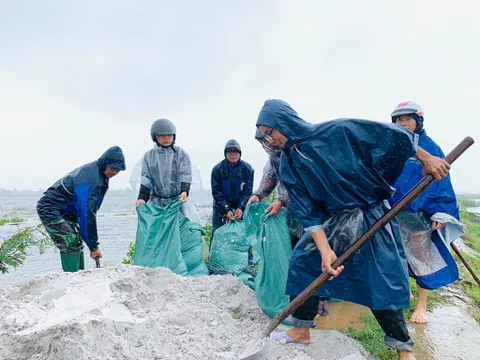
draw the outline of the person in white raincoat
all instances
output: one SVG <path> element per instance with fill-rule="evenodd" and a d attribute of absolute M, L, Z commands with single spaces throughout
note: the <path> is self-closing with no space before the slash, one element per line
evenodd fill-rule
<path fill-rule="evenodd" d="M 141 172 L 141 182 L 136 208 L 148 202 L 161 207 L 167 206 L 174 199 L 179 197 L 184 204 L 187 201 L 192 180 L 192 175 L 190 159 L 186 151 L 175 144 L 176 136 L 176 127 L 172 122 L 166 119 L 159 119 L 152 124 L 150 132 L 152 140 L 155 144 L 153 148 L 145 153 L 142 163 Z"/>

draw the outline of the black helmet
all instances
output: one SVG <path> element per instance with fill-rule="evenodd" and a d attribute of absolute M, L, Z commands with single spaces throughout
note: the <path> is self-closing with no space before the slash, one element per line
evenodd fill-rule
<path fill-rule="evenodd" d="M 150 131 L 152 140 L 156 143 L 157 143 L 157 136 L 162 135 L 173 135 L 175 141 L 176 135 L 176 128 L 174 124 L 170 121 L 166 119 L 158 119 L 152 124 L 151 129 Z"/>

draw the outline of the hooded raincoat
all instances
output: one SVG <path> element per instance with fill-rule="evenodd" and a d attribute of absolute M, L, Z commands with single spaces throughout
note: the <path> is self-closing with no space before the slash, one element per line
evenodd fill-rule
<path fill-rule="evenodd" d="M 354 119 L 339 119 L 315 125 L 305 122 L 286 102 L 279 100 L 267 100 L 264 105 L 257 121 L 257 127 L 261 125 L 276 129 L 289 139 L 282 152 L 280 171 L 281 180 L 287 189 L 293 209 L 308 233 L 324 229 L 334 252 L 339 256 L 365 231 L 375 223 L 388 210 L 388 200 L 394 192 L 393 185 L 400 175 L 407 160 L 416 153 L 417 135 L 392 124 Z M 320 296 L 337 298 L 361 304 L 375 310 L 397 310 L 409 307 L 409 289 L 407 264 L 399 231 L 395 223 L 390 223 L 380 231 L 349 260 L 339 277 L 321 286 L 314 294 Z M 290 295 L 299 295 L 321 272 L 321 255 L 310 236 L 304 236 L 297 245 L 291 258 L 286 293 Z"/>
<path fill-rule="evenodd" d="M 451 182 L 450 175 L 433 183 L 408 205 L 398 217 L 399 224 L 404 242 L 410 273 L 421 287 L 430 290 L 435 289 L 453 282 L 458 279 L 459 275 L 457 266 L 449 250 L 448 245 L 463 234 L 463 227 L 459 220 L 459 213 L 455 195 Z M 390 201 L 392 205 L 396 203 L 416 185 L 423 177 L 421 164 L 413 157 L 408 160 L 401 175 L 395 183 L 395 193 Z M 432 155 L 442 158 L 445 158 L 441 149 L 422 129 L 419 135 L 419 146 Z M 432 229 L 432 220 L 448 224 L 438 231 Z"/>
<path fill-rule="evenodd" d="M 98 160 L 82 166 L 74 170 L 59 180 L 48 189 L 45 192 L 37 204 L 37 212 L 43 224 L 47 225 L 62 218 L 79 224 L 80 234 L 83 240 L 91 251 L 98 250 L 98 236 L 97 229 L 96 214 L 102 203 L 105 195 L 108 189 L 109 179 L 105 176 L 104 171 L 108 168 L 119 170 L 125 170 L 125 160 L 122 151 L 117 145 L 107 150 Z"/>

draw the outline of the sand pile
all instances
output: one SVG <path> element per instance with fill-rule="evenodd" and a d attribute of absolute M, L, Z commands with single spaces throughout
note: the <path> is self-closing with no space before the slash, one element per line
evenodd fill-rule
<path fill-rule="evenodd" d="M 49 274 L 19 285 L 0 288 L 0 358 L 13 360 L 28 359 L 49 359 L 53 360 L 70 359 L 117 359 L 163 359 L 170 360 L 237 359 L 248 340 L 259 336 L 269 319 L 260 310 L 253 292 L 232 276 L 208 276 L 195 279 L 178 276 L 163 268 L 149 269 L 122 265 L 116 267 L 83 271 L 75 274 Z M 347 355 L 349 359 L 363 359 L 359 352 L 359 347 L 351 340 L 335 332 L 325 332 L 329 345 L 319 343 L 323 337 L 314 336 L 316 344 L 321 350 L 321 358 L 340 359 Z M 315 349 L 298 349 L 293 345 L 275 345 L 269 344 L 267 359 L 317 359 Z"/>

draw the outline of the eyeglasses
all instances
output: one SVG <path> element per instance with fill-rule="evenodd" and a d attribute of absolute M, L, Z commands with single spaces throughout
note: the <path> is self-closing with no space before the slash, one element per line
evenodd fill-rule
<path fill-rule="evenodd" d="M 268 142 L 272 142 L 273 140 L 272 136 L 269 134 L 265 134 L 263 138 L 264 141 Z"/>

